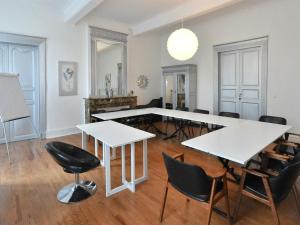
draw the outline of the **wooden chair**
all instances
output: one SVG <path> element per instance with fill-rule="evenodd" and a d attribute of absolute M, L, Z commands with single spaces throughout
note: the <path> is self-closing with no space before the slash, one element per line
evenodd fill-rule
<path fill-rule="evenodd" d="M 192 199 L 202 203 L 208 212 L 207 215 L 207 224 L 210 225 L 212 211 L 214 206 L 221 198 L 225 197 L 225 204 L 226 206 L 228 223 L 231 224 L 228 196 L 227 186 L 226 171 L 223 171 L 219 174 L 215 176 L 208 176 L 203 169 L 198 166 L 184 163 L 184 155 L 180 154 L 173 157 L 169 156 L 162 152 L 165 165 L 167 170 L 168 176 L 164 194 L 160 217 L 160 222 L 162 222 L 167 198 L 168 190 L 170 185 L 188 198 L 188 200 Z"/>
<path fill-rule="evenodd" d="M 276 206 L 286 198 L 292 190 L 298 207 L 297 194 L 294 185 L 299 175 L 300 169 L 300 154 L 291 161 L 280 171 L 275 175 L 270 175 L 263 171 L 260 171 L 243 168 L 242 176 L 241 178 L 239 195 L 235 215 L 235 219 L 237 218 L 242 196 L 243 195 L 247 196 L 256 200 L 270 207 L 273 215 L 274 221 L 276 225 L 280 225 L 280 221 L 277 213 Z"/>

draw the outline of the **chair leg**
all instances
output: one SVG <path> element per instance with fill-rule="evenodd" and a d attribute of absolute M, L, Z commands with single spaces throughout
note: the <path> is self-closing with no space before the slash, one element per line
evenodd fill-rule
<path fill-rule="evenodd" d="M 229 201 L 228 192 L 227 181 L 226 174 L 223 179 L 224 187 L 225 197 L 224 195 L 225 199 L 225 208 L 226 206 L 227 216 L 228 224 L 231 225 L 231 219 L 230 210 Z"/>
<path fill-rule="evenodd" d="M 267 178 L 263 178 L 263 181 L 264 187 L 266 191 L 270 205 L 272 212 L 275 224 L 278 225 L 280 225 L 280 223 L 276 207 L 273 199 L 271 190 Z"/>
<path fill-rule="evenodd" d="M 199 133 L 200 137 L 202 135 L 202 131 L 203 127 L 202 126 L 202 122 L 200 125 L 200 135 Z"/>
<path fill-rule="evenodd" d="M 247 173 L 243 172 L 240 183 L 239 192 L 238 196 L 237 203 L 234 215 L 234 220 L 237 221 L 237 219 L 239 211 L 242 198 L 242 191 L 243 189 L 246 176 L 246 174 Z"/>
<path fill-rule="evenodd" d="M 160 222 L 162 222 L 165 208 L 167 198 L 168 190 L 168 185 L 167 183 L 165 190 L 163 201 L 160 215 Z"/>
<path fill-rule="evenodd" d="M 292 188 L 293 195 L 296 203 L 297 209 L 297 210 L 300 216 L 300 206 L 298 200 L 299 200 L 299 196 L 297 188 L 295 185 L 295 183 Z"/>

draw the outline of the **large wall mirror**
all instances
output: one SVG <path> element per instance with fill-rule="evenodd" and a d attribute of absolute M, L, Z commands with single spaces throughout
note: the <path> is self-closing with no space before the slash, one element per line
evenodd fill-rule
<path fill-rule="evenodd" d="M 127 34 L 117 32 L 99 28 L 93 27 L 89 27 L 90 39 L 91 58 L 90 83 L 90 95 L 93 96 L 108 97 L 119 96 L 123 96 L 127 95 Z"/>

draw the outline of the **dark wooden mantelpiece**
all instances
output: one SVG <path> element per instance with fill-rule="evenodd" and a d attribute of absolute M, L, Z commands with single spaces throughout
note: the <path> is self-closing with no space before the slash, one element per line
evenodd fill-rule
<path fill-rule="evenodd" d="M 84 98 L 85 104 L 85 122 L 88 123 L 90 122 L 90 116 L 91 112 L 94 112 L 100 109 L 102 109 L 110 107 L 129 106 L 131 107 L 129 108 L 134 108 L 137 104 L 137 96 L 133 96 L 115 97 L 108 98 L 106 97 L 95 97 L 97 96 L 94 97 Z"/>

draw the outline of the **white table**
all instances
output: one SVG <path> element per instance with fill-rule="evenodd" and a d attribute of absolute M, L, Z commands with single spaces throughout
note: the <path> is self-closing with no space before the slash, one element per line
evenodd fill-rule
<path fill-rule="evenodd" d="M 82 132 L 82 147 L 86 150 L 86 135 L 92 135 L 95 139 L 95 154 L 98 158 L 98 140 L 103 143 L 103 158 L 102 162 L 105 167 L 106 193 L 106 197 L 119 192 L 125 189 L 129 189 L 130 191 L 135 192 L 135 185 L 144 181 L 148 179 L 147 146 L 147 139 L 154 137 L 156 135 L 143 131 L 112 121 L 106 121 L 102 122 L 88 124 L 76 125 Z M 122 185 L 113 189 L 112 190 L 111 183 L 111 169 L 110 165 L 111 159 L 111 148 L 115 151 L 116 147 L 121 147 L 122 180 Z M 142 177 L 138 178 L 135 177 L 135 143 L 143 140 L 143 173 Z M 131 179 L 129 183 L 126 179 L 125 152 L 125 146 L 130 144 L 131 148 Z"/>
<path fill-rule="evenodd" d="M 150 114 L 149 113 L 181 119 L 218 125 L 225 126 L 225 128 L 185 141 L 182 144 L 189 147 L 241 164 L 245 164 L 249 160 L 282 135 L 289 130 L 292 126 L 285 125 L 281 125 L 256 121 L 232 118 L 214 115 L 197 113 L 174 110 L 159 108 L 149 108 L 145 109 L 139 109 L 97 114 L 92 116 L 105 120 L 110 119 L 114 119 L 139 115 Z"/>
<path fill-rule="evenodd" d="M 182 142 L 183 145 L 232 161 L 240 164 L 244 165 L 254 156 L 260 152 L 266 147 L 277 139 L 290 129 L 292 127 L 288 126 L 268 123 L 246 120 L 241 120 L 240 123 L 227 127 L 218 130 L 186 141 Z"/>

